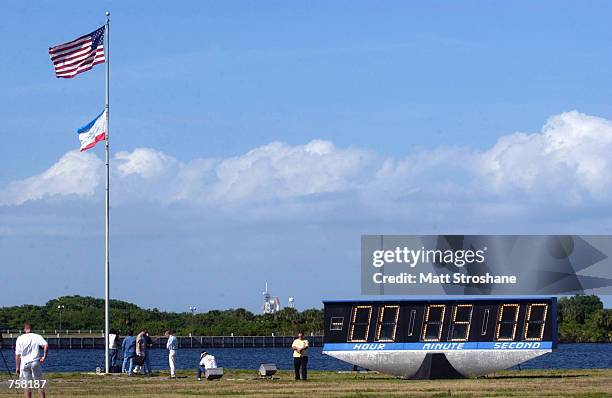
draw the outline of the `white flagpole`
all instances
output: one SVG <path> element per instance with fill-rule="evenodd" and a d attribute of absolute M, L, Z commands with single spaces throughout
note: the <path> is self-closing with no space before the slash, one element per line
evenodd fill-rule
<path fill-rule="evenodd" d="M 110 369 L 109 356 L 109 334 L 110 324 L 109 301 L 110 277 L 109 254 L 109 190 L 110 186 L 109 171 L 109 154 L 110 150 L 109 145 L 109 62 L 109 40 L 110 12 L 106 11 L 105 36 L 105 77 L 105 111 L 106 122 L 105 159 L 106 173 L 105 196 L 105 341 L 105 373 L 109 374 Z"/>

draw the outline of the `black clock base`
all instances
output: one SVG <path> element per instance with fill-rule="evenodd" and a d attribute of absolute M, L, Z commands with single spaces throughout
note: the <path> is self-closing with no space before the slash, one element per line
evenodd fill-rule
<path fill-rule="evenodd" d="M 416 374 L 410 379 L 451 379 L 464 378 L 449 362 L 444 353 L 428 353 L 425 357 L 422 364 Z"/>

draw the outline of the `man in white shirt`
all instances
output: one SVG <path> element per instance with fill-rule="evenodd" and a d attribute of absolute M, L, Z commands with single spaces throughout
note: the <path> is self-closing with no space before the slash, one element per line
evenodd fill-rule
<path fill-rule="evenodd" d="M 109 334 L 108 337 L 109 361 L 110 367 L 115 367 L 118 356 L 118 337 L 117 333 L 115 329 L 111 329 Z"/>
<path fill-rule="evenodd" d="M 30 383 L 39 382 L 43 382 L 42 365 L 46 360 L 48 352 L 48 342 L 41 336 L 32 332 L 32 327 L 27 321 L 24 325 L 24 333 L 17 338 L 15 345 L 15 353 L 16 373 L 19 375 L 20 379 L 28 382 L 24 390 L 24 397 L 31 398 Z M 41 388 L 38 388 L 38 394 L 39 398 L 45 398 L 44 384 L 40 384 Z M 41 353 L 41 347 L 43 352 Z"/>
<path fill-rule="evenodd" d="M 176 336 L 174 336 L 170 330 L 166 330 L 165 335 L 168 339 L 167 342 L 166 347 L 169 353 L 170 377 L 172 378 L 176 378 L 176 356 L 178 348 L 178 342 Z"/>
<path fill-rule="evenodd" d="M 214 356 L 209 354 L 205 351 L 202 351 L 200 355 L 200 359 L 199 366 L 197 374 L 197 380 L 201 380 L 202 371 L 203 372 L 204 372 L 208 369 L 218 368 L 217 367 L 216 360 Z"/>

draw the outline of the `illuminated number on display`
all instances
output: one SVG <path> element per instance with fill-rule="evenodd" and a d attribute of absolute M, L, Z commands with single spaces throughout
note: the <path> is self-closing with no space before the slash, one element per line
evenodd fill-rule
<path fill-rule="evenodd" d="M 519 313 L 519 308 L 520 308 L 518 304 L 501 304 L 499 308 L 496 331 L 496 340 L 501 341 L 513 341 L 515 337 L 517 324 Z"/>
<path fill-rule="evenodd" d="M 448 341 L 467 341 L 469 336 L 471 321 L 472 317 L 473 305 L 469 304 L 460 304 L 452 307 L 452 318 L 451 327 L 449 333 L 449 337 Z"/>
<path fill-rule="evenodd" d="M 371 320 L 372 306 L 357 306 L 353 308 L 351 320 L 351 326 L 348 340 L 352 342 L 364 342 L 368 339 L 370 320 Z"/>
<path fill-rule="evenodd" d="M 330 323 L 330 329 L 331 331 L 335 331 L 342 330 L 343 328 L 344 317 L 332 317 Z"/>
<path fill-rule="evenodd" d="M 525 324 L 524 336 L 525 340 L 538 341 L 543 340 L 547 312 L 548 304 L 542 303 L 537 304 L 529 304 L 527 308 L 527 313 L 526 317 Z"/>
<path fill-rule="evenodd" d="M 409 321 L 408 336 L 413 336 L 414 328 L 416 317 L 417 310 L 411 310 L 410 319 Z"/>
<path fill-rule="evenodd" d="M 485 308 L 483 316 L 483 321 L 481 331 L 481 335 L 486 335 L 488 327 L 489 317 L 490 310 Z"/>
<path fill-rule="evenodd" d="M 401 308 L 397 305 L 385 305 L 379 310 L 378 327 L 377 325 L 376 340 L 379 341 L 394 341 L 396 332 L 398 317 L 399 319 L 399 309 Z"/>
<path fill-rule="evenodd" d="M 425 316 L 423 324 L 422 341 L 440 341 L 442 332 L 442 327 L 444 319 L 445 311 L 445 305 L 439 304 L 434 305 L 428 305 L 426 308 Z"/>

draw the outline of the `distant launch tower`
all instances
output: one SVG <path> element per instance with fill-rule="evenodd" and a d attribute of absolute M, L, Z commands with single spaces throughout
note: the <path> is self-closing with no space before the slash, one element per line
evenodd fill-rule
<path fill-rule="evenodd" d="M 262 312 L 265 314 L 273 314 L 281 310 L 280 299 L 277 297 L 272 297 L 268 290 L 268 285 L 266 282 L 266 287 L 264 292 L 262 294 L 263 303 L 262 304 Z"/>
<path fill-rule="evenodd" d="M 262 294 L 263 298 L 263 301 L 262 310 L 264 314 L 269 314 L 273 312 L 271 312 L 270 301 L 271 296 L 268 290 L 268 285 L 266 281 L 266 286 L 265 290 Z"/>

